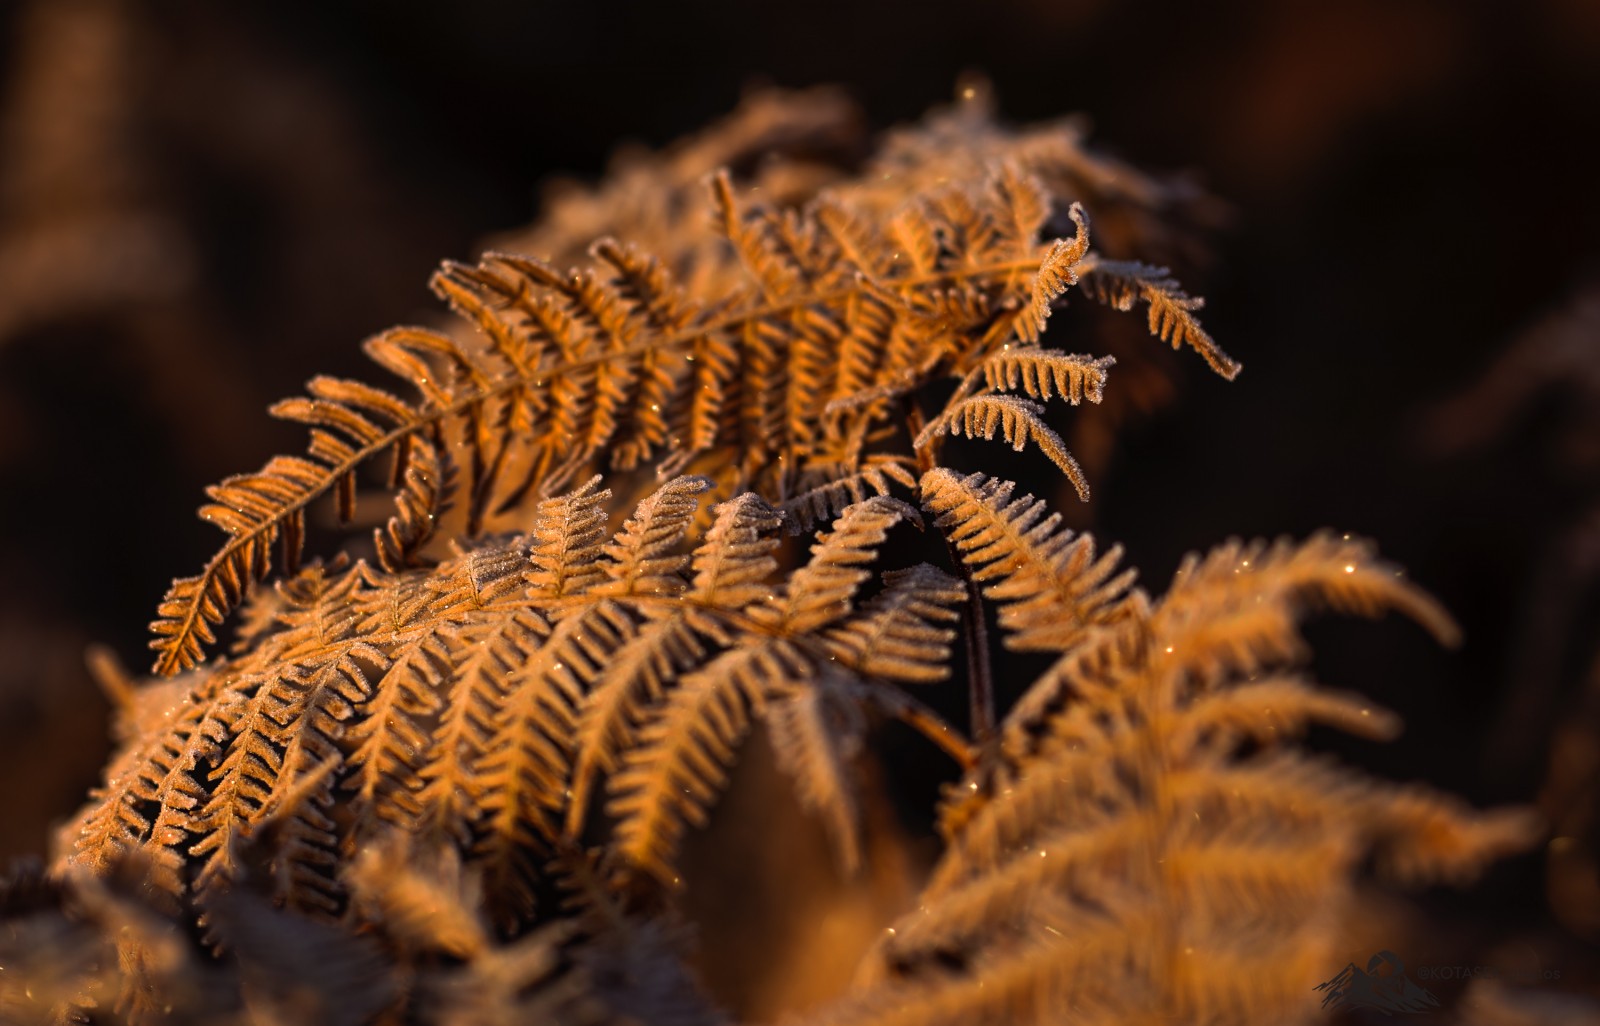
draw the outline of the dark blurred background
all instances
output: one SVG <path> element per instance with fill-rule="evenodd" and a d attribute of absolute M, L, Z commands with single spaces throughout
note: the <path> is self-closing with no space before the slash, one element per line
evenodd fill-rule
<path fill-rule="evenodd" d="M 1159 590 L 1183 553 L 1238 535 L 1305 534 L 1324 525 L 1369 535 L 1460 618 L 1465 646 L 1443 653 L 1406 623 L 1318 626 L 1318 673 L 1396 708 L 1409 728 L 1397 746 L 1327 744 L 1381 776 L 1424 779 L 1482 802 L 1540 801 L 1553 822 L 1551 846 L 1503 867 L 1476 897 L 1423 897 L 1430 914 L 1486 931 L 1505 923 L 1550 938 L 1568 960 L 1592 957 L 1600 925 L 1595 813 L 1600 751 L 1600 214 L 1593 140 L 1600 127 L 1600 6 L 1590 0 L 1145 3 L 1065 0 L 860 4 L 396 2 L 225 4 L 178 0 L 36 0 L 0 6 L 0 815 L 0 856 L 45 849 L 48 824 L 78 803 L 105 757 L 106 708 L 83 667 L 84 646 L 98 640 L 142 670 L 146 623 L 170 577 L 199 568 L 217 537 L 192 516 L 204 485 L 302 443 L 263 409 L 319 372 L 369 377 L 356 342 L 382 326 L 437 316 L 424 282 L 439 258 L 471 258 L 485 237 L 533 218 L 542 181 L 557 172 L 593 179 L 621 141 L 660 146 L 729 110 L 751 86 L 840 83 L 880 129 L 946 100 L 963 72 L 986 74 L 1012 121 L 1086 113 L 1098 144 L 1148 169 L 1190 170 L 1233 211 L 1204 264 L 1183 273 L 1209 300 L 1206 325 L 1246 369 L 1232 385 L 1185 358 L 1178 403 L 1123 434 L 1091 517 Z"/>

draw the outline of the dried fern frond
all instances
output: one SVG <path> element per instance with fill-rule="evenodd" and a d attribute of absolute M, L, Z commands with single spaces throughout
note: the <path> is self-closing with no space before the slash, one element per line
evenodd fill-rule
<path fill-rule="evenodd" d="M 1110 357 L 1097 358 L 1032 347 L 1007 347 L 992 356 L 980 366 L 988 388 L 999 391 L 1021 391 L 1033 399 L 1049 400 L 1059 395 L 1075 406 L 1086 399 L 1093 404 L 1101 402 L 1106 380 L 1106 371 L 1116 362 Z"/>
<path fill-rule="evenodd" d="M 829 159 L 797 168 L 755 168 L 757 148 L 835 138 L 840 111 L 815 97 L 780 104 L 622 176 L 652 179 L 631 207 L 615 189 L 569 196 L 535 256 L 504 252 L 441 268 L 432 285 L 465 325 L 458 333 L 399 327 L 367 342 L 369 356 L 409 386 L 405 395 L 322 377 L 272 412 L 309 428 L 309 450 L 215 485 L 204 513 L 229 539 L 199 576 L 175 582 L 154 626 L 160 684 L 100 673 L 119 707 L 119 749 L 67 840 L 39 920 L 1 937 L 36 939 L 60 965 L 39 971 L 53 1013 L 184 1023 L 208 1003 L 221 1021 L 713 1024 L 725 1020 L 691 982 L 679 920 L 685 834 L 707 823 L 755 729 L 845 870 L 879 871 L 885 796 L 870 789 L 874 729 L 893 718 L 954 759 L 963 775 L 938 809 L 945 848 L 916 906 L 872 950 L 859 987 L 802 1021 L 847 1023 L 1292 1022 L 1306 1017 L 1356 870 L 1366 863 L 1402 882 L 1465 881 L 1533 835 L 1519 811 L 1475 812 L 1446 795 L 1366 779 L 1289 744 L 1314 723 L 1381 740 L 1399 729 L 1393 713 L 1308 680 L 1299 620 L 1311 611 L 1403 612 L 1449 642 L 1455 630 L 1444 612 L 1358 541 L 1321 534 L 1303 543 L 1228 543 L 1185 562 L 1161 599 L 1134 587 L 1134 571 L 1013 483 L 944 464 L 949 435 L 1041 449 L 1087 499 L 1088 481 L 1044 405 L 1101 403 L 1115 359 L 1046 346 L 1047 319 L 1073 286 L 1120 310 L 1147 303 L 1150 331 L 1232 378 L 1238 370 L 1194 318 L 1199 305 L 1164 269 L 1090 249 L 1089 214 L 1120 212 L 1103 250 L 1141 241 L 1138 223 L 1185 205 L 1185 191 L 1088 153 L 1076 125 L 1007 130 L 973 99 L 900 133 L 854 178 Z M 395 513 L 373 533 L 371 555 L 301 565 L 309 505 L 327 493 L 347 521 L 370 464 L 387 462 Z M 991 679 L 1015 668 L 988 650 L 991 612 L 1007 649 L 1055 660 L 996 724 Z M 965 654 L 973 740 L 941 719 L 958 638 Z M 218 626 L 244 601 L 250 609 L 230 655 L 205 662 Z"/>
<path fill-rule="evenodd" d="M 448 264 L 435 280 L 438 291 L 485 334 L 483 351 L 470 351 L 442 334 L 398 328 L 367 343 L 371 357 L 412 384 L 423 398 L 415 405 L 360 383 L 316 378 L 308 398 L 281 402 L 273 412 L 312 426 L 309 457 L 277 457 L 258 473 L 234 477 L 210 490 L 215 503 L 201 512 L 232 537 L 202 574 L 175 583 L 154 626 L 162 674 L 197 664 L 217 625 L 272 564 L 271 547 L 279 541 L 291 575 L 301 554 L 306 505 L 323 492 L 338 491 L 341 515 L 348 516 L 357 468 L 383 453 L 393 453 L 392 479 L 403 482 L 401 521 L 381 550 L 391 564 L 416 548 L 421 527 L 449 497 L 440 469 L 409 473 L 414 452 L 440 452 L 446 431 L 458 432 L 467 450 L 465 491 L 469 532 L 496 506 L 602 458 L 620 470 L 675 451 L 678 465 L 716 445 L 743 453 L 736 467 L 741 480 L 761 480 L 775 499 L 822 485 L 801 471 L 804 445 L 823 434 L 818 414 L 836 395 L 832 357 L 865 319 L 904 339 L 880 353 L 876 379 L 927 378 L 937 367 L 1009 334 L 1016 319 L 1004 314 L 1008 290 L 1021 289 L 1041 265 L 1032 237 L 1006 246 L 994 239 L 941 253 L 930 268 L 901 267 L 884 279 L 871 279 L 843 255 L 817 220 L 739 205 L 724 177 L 716 189 L 726 231 L 760 288 L 713 297 L 690 298 L 650 258 L 611 243 L 595 247 L 601 268 L 567 275 L 528 257 L 494 256 L 477 269 Z M 1015 192 L 981 192 L 970 216 L 990 218 L 1017 201 Z M 887 252 L 895 243 L 879 234 L 871 242 Z M 923 214 L 928 232 L 942 224 L 931 212 Z M 859 414 L 871 420 L 882 411 L 870 406 Z"/>
<path fill-rule="evenodd" d="M 1193 313 L 1204 305 L 1203 300 L 1187 295 L 1167 269 L 1130 261 L 1110 261 L 1095 257 L 1085 259 L 1077 270 L 1078 280 L 1088 295 L 1119 310 L 1128 311 L 1140 300 L 1147 305 L 1149 332 L 1177 349 L 1186 344 L 1199 353 L 1218 374 L 1229 380 L 1235 379 L 1242 366 L 1226 354 L 1200 325 Z"/>
<path fill-rule="evenodd" d="M 911 461 L 905 457 L 868 455 L 861 469 L 851 473 L 837 475 L 829 474 L 826 482 L 788 498 L 777 507 L 791 533 L 804 533 L 812 530 L 819 524 L 835 518 L 848 506 L 865 500 L 873 495 L 886 496 L 891 494 L 893 483 L 909 489 L 915 486 L 916 475 L 908 465 Z"/>
<path fill-rule="evenodd" d="M 916 439 L 917 448 L 925 447 L 941 430 L 953 435 L 991 440 L 997 432 L 1019 452 L 1032 443 L 1068 477 L 1083 502 L 1089 499 L 1089 485 L 1077 463 L 1067 450 L 1065 442 L 1042 419 L 1043 406 L 1030 400 L 1008 395 L 981 395 L 963 399 L 953 404 L 939 419 L 932 421 Z"/>
<path fill-rule="evenodd" d="M 813 668 L 790 646 L 780 642 L 751 649 L 729 649 L 699 671 L 685 676 L 662 707 L 642 725 L 622 769 L 612 780 L 613 797 L 606 810 L 618 820 L 619 850 L 630 864 L 672 885 L 681 882 L 673 867 L 678 841 L 685 826 L 704 826 L 707 816 L 706 809 L 725 784 L 735 748 L 747 731 L 752 714 L 761 714 L 771 687 L 804 689 Z"/>
<path fill-rule="evenodd" d="M 1295 622 L 1307 610 L 1324 606 L 1368 616 L 1399 608 L 1441 634 L 1450 629 L 1435 605 L 1358 542 L 1321 535 L 1301 545 L 1230 544 L 1187 562 L 1161 602 L 1126 605 L 1122 619 L 1090 627 L 1009 713 L 1001 727 L 1001 744 L 948 797 L 942 818 L 950 846 L 914 913 L 895 925 L 879 948 L 875 987 L 817 1022 L 895 1022 L 914 987 L 924 994 L 913 1021 L 1051 1021 L 1059 1008 L 1038 995 L 1079 1004 L 1091 1020 L 1299 1021 L 1313 1013 L 1312 988 L 1334 962 L 1329 949 L 1349 879 L 1370 851 L 1381 868 L 1407 882 L 1470 880 L 1486 862 L 1530 843 L 1535 827 L 1522 810 L 1481 813 L 1419 786 L 1395 789 L 1284 746 L 1313 720 L 1379 737 L 1393 733 L 1394 718 L 1353 696 L 1324 691 L 1287 671 L 1306 656 Z M 1001 486 L 988 501 L 997 505 L 1010 490 Z"/>
<path fill-rule="evenodd" d="M 292 576 L 302 555 L 308 504 L 333 491 L 341 520 L 351 515 L 358 472 L 387 455 L 398 512 L 377 535 L 379 560 L 390 571 L 417 563 L 446 507 L 460 506 L 467 535 L 532 493 L 548 494 L 587 471 L 657 465 L 667 476 L 695 468 L 732 493 L 749 487 L 813 520 L 896 479 L 881 444 L 894 433 L 902 398 L 943 374 L 964 375 L 1011 343 L 1035 344 L 1053 304 L 1084 268 L 1095 268 L 1098 296 L 1136 287 L 1151 306 L 1151 330 L 1176 343 L 1187 340 L 1228 377 L 1236 370 L 1191 317 L 1196 302 L 1142 265 L 1111 264 L 1090 253 L 1085 214 L 1071 205 L 1072 236 L 1052 241 L 1040 236 L 1060 195 L 1046 190 L 1022 163 L 1006 161 L 891 205 L 843 189 L 819 194 L 801 210 L 747 203 L 723 173 L 710 180 L 720 233 L 744 271 L 712 282 L 678 282 L 668 262 L 634 246 L 602 237 L 587 265 L 569 272 L 536 258 L 492 252 L 476 268 L 448 262 L 433 280 L 434 289 L 479 335 L 464 341 L 421 328 L 396 328 L 367 342 L 367 354 L 416 390 L 415 401 L 354 381 L 316 377 L 304 397 L 278 403 L 272 412 L 310 427 L 308 455 L 275 457 L 258 473 L 235 476 L 212 488 L 203 514 L 230 537 L 200 575 L 175 581 L 152 624 L 159 674 L 197 666 L 220 624 L 277 561 Z M 1087 485 L 1061 440 L 1025 401 L 978 394 L 940 422 L 951 430 L 1033 440 L 1087 492 Z M 1105 365 L 1042 359 L 998 363 L 987 371 L 992 389 L 1003 379 L 1048 396 L 1042 373 L 1068 399 L 1097 398 Z"/>
<path fill-rule="evenodd" d="M 399 828 L 453 848 L 482 880 L 499 924 L 531 921 L 549 854 L 583 830 L 591 797 L 604 781 L 616 827 L 617 872 L 673 880 L 676 842 L 684 827 L 702 822 L 751 715 L 819 703 L 901 717 L 961 753 L 961 741 L 899 686 L 942 679 L 948 672 L 952 611 L 964 593 L 949 577 L 927 566 L 884 576 L 884 590 L 864 603 L 858 597 L 891 527 L 918 514 L 901 501 L 877 496 L 848 506 L 784 584 L 773 581 L 780 516 L 749 493 L 719 506 L 703 532 L 694 527 L 707 480 L 684 477 L 666 482 L 611 534 L 596 480 L 544 502 L 529 533 L 465 550 L 434 568 L 394 573 L 359 564 L 339 572 L 315 567 L 280 585 L 274 625 L 255 649 L 192 678 L 171 711 L 119 759 L 104 791 L 79 820 L 71 865 L 100 866 L 128 851 L 144 851 L 160 870 L 150 882 L 169 902 L 211 901 L 248 874 L 247 851 L 268 851 L 275 899 L 311 914 L 336 915 L 348 898 L 341 872 L 366 840 Z M 854 798 L 824 759 L 793 759 L 800 789 L 830 821 L 843 822 Z"/>
<path fill-rule="evenodd" d="M 858 707 L 841 700 L 840 689 L 816 688 L 798 690 L 771 703 L 764 718 L 778 768 L 795 780 L 800 804 L 822 818 L 841 870 L 848 874 L 859 870 L 862 858 L 861 823 L 854 762 L 864 746 L 866 722 Z"/>
<path fill-rule="evenodd" d="M 921 482 L 922 501 L 984 589 L 985 596 L 1000 603 L 999 625 L 1008 632 L 1006 646 L 1021 650 L 1067 651 L 1077 645 L 1091 628 L 1141 616 L 1147 601 L 1141 591 L 1131 589 L 1135 571 L 1116 572 L 1122 553 L 1118 546 L 1097 557 L 1093 538 L 1060 528 L 1060 514 L 1048 513 L 1046 503 L 1033 497 L 1011 498 L 1015 484 L 977 474 L 963 477 L 941 467 L 925 474 Z"/>

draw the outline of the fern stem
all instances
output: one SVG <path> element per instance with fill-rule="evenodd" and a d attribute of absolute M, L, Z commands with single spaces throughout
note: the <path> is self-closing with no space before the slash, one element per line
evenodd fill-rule
<path fill-rule="evenodd" d="M 970 709 L 970 729 L 974 740 L 980 748 L 988 742 L 994 733 L 996 719 L 993 684 L 990 669 L 990 659 L 985 611 L 980 593 L 970 569 L 945 539 L 953 560 L 960 569 L 967 591 L 968 602 L 963 611 L 963 620 L 967 635 L 967 645 Z"/>
<path fill-rule="evenodd" d="M 969 566 L 944 532 L 939 532 L 951 563 L 961 575 L 967 595 L 967 601 L 962 610 L 964 646 L 966 652 L 969 699 L 969 727 L 974 745 L 981 750 L 994 734 L 996 717 L 986 618 L 981 593 Z M 933 450 L 939 443 L 939 433 L 916 451 L 920 477 L 935 468 Z M 923 413 L 913 405 L 908 412 L 908 430 L 913 438 L 919 438 L 925 426 Z M 974 379 L 970 374 L 962 387 Z"/>
<path fill-rule="evenodd" d="M 885 688 L 874 691 L 873 697 L 879 706 L 899 720 L 920 733 L 953 758 L 963 772 L 972 769 L 978 761 L 979 748 L 966 739 L 946 721 L 930 708 L 898 689 Z"/>

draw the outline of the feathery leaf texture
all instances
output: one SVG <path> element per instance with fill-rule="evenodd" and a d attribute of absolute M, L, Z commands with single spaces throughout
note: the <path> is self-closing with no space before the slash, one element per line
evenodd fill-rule
<path fill-rule="evenodd" d="M 686 833 L 707 823 L 750 731 L 762 728 L 802 807 L 819 821 L 843 872 L 873 868 L 875 728 L 896 719 L 953 759 L 962 775 L 938 808 L 945 850 L 915 906 L 873 949 L 857 986 L 801 1023 L 1287 1022 L 1304 1020 L 1351 882 L 1365 860 L 1403 882 L 1469 881 L 1489 859 L 1528 843 L 1534 827 L 1519 811 L 1476 812 L 1427 788 L 1372 782 L 1287 743 L 1314 722 L 1380 740 L 1399 730 L 1392 713 L 1307 679 L 1299 618 L 1318 609 L 1370 616 L 1397 609 L 1452 642 L 1449 617 L 1359 541 L 1321 534 L 1299 544 L 1231 542 L 1187 560 L 1159 600 L 1134 585 L 1134 571 L 1014 483 L 946 463 L 950 435 L 1038 447 L 1085 500 L 1089 481 L 1046 413 L 1050 401 L 1098 404 L 1138 364 L 1047 347 L 1047 320 L 1069 287 L 1122 310 L 1144 301 L 1153 335 L 1194 349 L 1226 379 L 1239 371 L 1194 319 L 1199 306 L 1164 269 L 1092 250 L 1089 216 L 1103 205 L 1159 222 L 1184 204 L 1183 191 L 1086 151 L 1077 125 L 1001 130 L 976 86 L 958 106 L 891 135 L 858 175 L 816 166 L 759 170 L 760 203 L 710 156 L 747 166 L 763 139 L 783 147 L 838 127 L 836 101 L 788 97 L 750 106 L 723 131 L 622 172 L 615 187 L 577 195 L 533 237 L 555 262 L 505 251 L 440 269 L 432 285 L 469 330 L 393 329 L 366 342 L 368 356 L 408 384 L 415 398 L 324 376 L 271 412 L 309 427 L 309 450 L 215 485 L 201 514 L 229 537 L 200 575 L 175 581 L 154 623 L 157 680 L 133 683 L 102 660 L 99 674 L 118 705 L 118 748 L 90 802 L 69 825 L 51 884 L 0 885 L 0 1012 L 150 1022 L 719 1023 L 726 1020 L 692 984 L 676 915 Z M 386 460 L 395 513 L 373 533 L 369 558 L 303 559 L 309 505 L 328 492 L 346 522 L 369 464 Z M 987 641 L 991 613 L 1006 649 L 1055 659 L 996 723 L 989 678 L 1011 665 Z M 974 738 L 940 717 L 958 640 L 964 650 Z M 206 661 L 219 627 L 241 603 L 248 607 L 229 654 Z M 13 963 L 35 984 L 16 997 Z M 14 901 L 38 912 L 11 928 Z"/>
<path fill-rule="evenodd" d="M 985 596 L 1000 603 L 999 625 L 1007 631 L 1006 646 L 1020 650 L 1066 651 L 1076 646 L 1091 628 L 1138 616 L 1148 601 L 1141 592 L 1131 589 L 1135 571 L 1116 572 L 1121 555 L 1120 546 L 1096 557 L 1093 538 L 1060 528 L 1060 514 L 1049 513 L 1047 503 L 1031 496 L 1013 499 L 1014 483 L 978 475 L 961 476 L 939 467 L 927 473 L 921 483 L 923 505 L 939 518 L 936 523 L 960 553 L 975 581 L 985 583 Z"/>
<path fill-rule="evenodd" d="M 156 881 L 173 901 L 211 894 L 242 875 L 241 848 L 266 829 L 278 836 L 279 898 L 336 914 L 344 897 L 336 870 L 383 824 L 455 842 L 484 877 L 490 898 L 531 915 L 545 857 L 580 831 L 589 798 L 604 777 L 622 872 L 674 880 L 674 851 L 683 827 L 702 822 L 750 719 L 777 701 L 790 722 L 808 700 L 937 723 L 901 686 L 944 679 L 954 632 L 948 625 L 965 593 L 951 577 L 927 565 L 884 575 L 884 590 L 863 604 L 855 600 L 890 529 L 917 513 L 899 500 L 875 496 L 847 507 L 785 584 L 772 580 L 781 517 L 748 492 L 718 507 L 702 537 L 688 541 L 708 480 L 680 477 L 662 484 L 610 538 L 596 480 L 544 502 L 529 533 L 469 550 L 431 570 L 391 573 L 360 563 L 335 574 L 314 566 L 282 585 L 277 628 L 254 650 L 206 672 L 162 725 L 115 767 L 98 803 L 84 812 L 74 863 L 97 865 L 124 851 L 143 851 L 168 867 Z M 819 757 L 793 760 L 798 785 L 828 817 L 853 801 L 838 770 Z"/>
<path fill-rule="evenodd" d="M 1176 348 L 1186 344 L 1199 353 L 1218 374 L 1232 381 L 1242 367 L 1220 349 L 1194 316 L 1194 312 L 1203 306 L 1203 300 L 1187 295 L 1166 268 L 1134 262 L 1087 258 L 1077 270 L 1078 281 L 1090 296 L 1119 310 L 1130 310 L 1140 300 L 1147 305 L 1149 330 L 1152 334 Z"/>
<path fill-rule="evenodd" d="M 1400 609 L 1448 641 L 1455 628 L 1434 603 L 1356 541 L 1321 534 L 1301 544 L 1230 543 L 1185 563 L 1161 601 L 1131 605 L 1122 618 L 1089 627 L 1013 708 L 1000 727 L 1000 746 L 951 790 L 942 814 L 948 847 L 914 913 L 894 925 L 876 952 L 875 985 L 810 1021 L 820 1023 L 1051 1022 L 1064 1000 L 1083 1010 L 1088 1021 L 1300 1022 L 1315 1012 L 1313 987 L 1334 963 L 1333 930 L 1351 871 L 1371 851 L 1382 869 L 1410 882 L 1471 880 L 1487 861 L 1530 843 L 1535 825 L 1520 810 L 1477 815 L 1457 801 L 1424 788 L 1385 786 L 1285 745 L 1314 721 L 1373 737 L 1393 736 L 1395 718 L 1358 696 L 1322 690 L 1292 670 L 1307 654 L 1295 623 L 1305 611 L 1322 607 L 1369 616 Z M 992 488 L 995 503 L 1010 492 Z"/>
<path fill-rule="evenodd" d="M 446 507 L 460 500 L 469 534 L 531 492 L 555 490 L 588 467 L 625 471 L 655 462 L 671 475 L 688 467 L 803 510 L 808 522 L 838 510 L 840 494 L 884 493 L 896 475 L 867 445 L 893 423 L 896 400 L 936 377 L 962 374 L 1011 344 L 1036 345 L 1052 305 L 1092 256 L 1083 208 L 1072 205 L 1073 238 L 1040 242 L 1053 197 L 1016 165 L 1004 164 L 993 178 L 942 190 L 890 212 L 853 209 L 848 199 L 825 193 L 800 212 L 742 202 L 726 174 L 710 181 L 722 231 L 744 268 L 743 280 L 701 296 L 676 283 L 663 262 L 626 244 L 603 238 L 592 247 L 593 265 L 565 272 L 532 257 L 492 252 L 476 267 L 449 263 L 433 278 L 434 289 L 479 335 L 469 343 L 423 328 L 396 328 L 366 342 L 368 356 L 416 390 L 416 402 L 355 381 L 316 377 L 305 396 L 278 403 L 272 413 L 308 425 L 312 437 L 306 457 L 277 456 L 260 471 L 231 478 L 212 488 L 202 514 L 230 536 L 201 574 L 174 582 L 153 623 L 156 673 L 171 674 L 199 664 L 219 625 L 273 566 L 275 545 L 291 577 L 302 557 L 308 504 L 332 490 L 342 520 L 351 516 L 358 473 L 370 461 L 388 454 L 399 512 L 377 538 L 381 563 L 394 571 L 414 562 Z M 1077 465 L 1028 399 L 976 396 L 943 421 L 949 431 L 1039 445 L 1088 494 Z M 1105 364 L 1040 358 L 1034 363 L 1012 359 L 989 368 L 991 386 L 1023 384 L 1031 395 L 1098 398 Z M 1220 369 L 1229 366 L 1195 323 L 1169 278 L 1139 278 L 1161 338 L 1187 339 Z"/>

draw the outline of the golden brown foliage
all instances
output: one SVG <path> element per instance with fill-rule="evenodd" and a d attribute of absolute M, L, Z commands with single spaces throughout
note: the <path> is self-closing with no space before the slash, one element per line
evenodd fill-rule
<path fill-rule="evenodd" d="M 324 377 L 272 412 L 311 427 L 310 450 L 216 485 L 203 512 L 229 539 L 201 574 L 175 582 L 155 624 L 158 680 L 124 685 L 121 746 L 93 799 L 64 833 L 55 894 L 14 919 L 18 954 L 43 996 L 0 994 L 37 1017 L 82 1014 L 99 1021 L 389 1022 L 720 1022 L 721 1014 L 690 982 L 678 914 L 685 831 L 703 826 L 758 722 L 802 803 L 822 821 L 844 871 L 860 866 L 873 728 L 892 719 L 919 732 L 963 774 L 938 808 L 945 848 L 915 912 L 889 930 L 849 992 L 802 1022 L 953 1022 L 1293 1022 L 1309 1017 L 1330 934 L 1364 858 L 1404 881 L 1469 880 L 1487 860 L 1528 842 L 1533 826 L 1519 813 L 1477 814 L 1443 795 L 1363 779 L 1284 744 L 1311 722 L 1387 738 L 1394 716 L 1304 678 L 1299 618 L 1314 608 L 1369 615 L 1397 608 L 1449 641 L 1449 618 L 1359 542 L 1320 535 L 1302 544 L 1229 543 L 1187 563 L 1159 599 L 1134 586 L 1134 574 L 1011 482 L 959 470 L 952 435 L 1036 448 L 1087 498 L 1089 480 L 1048 418 L 1048 402 L 1097 403 L 1117 385 L 1112 361 L 1048 346 L 1051 312 L 1077 291 L 1121 310 L 1143 301 L 1158 339 L 1194 349 L 1224 378 L 1239 371 L 1194 319 L 1197 305 L 1162 268 L 1104 257 L 1090 245 L 1097 203 L 1158 211 L 1170 198 L 1152 181 L 1090 154 L 1070 125 L 1015 132 L 996 126 L 979 99 L 893 135 L 857 177 L 800 168 L 783 198 L 761 202 L 720 172 L 703 183 L 709 239 L 679 219 L 689 152 L 635 165 L 660 173 L 574 197 L 542 238 L 569 258 L 571 224 L 615 226 L 571 271 L 537 256 L 491 253 L 476 266 L 445 264 L 433 284 L 476 335 L 393 328 L 366 345 L 415 395 Z M 365 466 L 386 459 L 396 512 L 359 553 L 302 564 L 308 505 L 328 493 L 348 521 Z M 992 611 L 1006 648 L 1055 660 L 996 723 L 987 622 Z M 832 122 L 827 107 L 777 100 L 769 136 L 738 120 L 728 152 Z M 955 725 L 937 711 L 952 681 L 971 692 L 972 722 Z M 245 604 L 232 653 L 207 660 L 217 626 Z M 632 222 L 653 224 L 655 253 L 626 236 Z M 812 535 L 808 553 L 786 552 L 784 533 Z"/>

